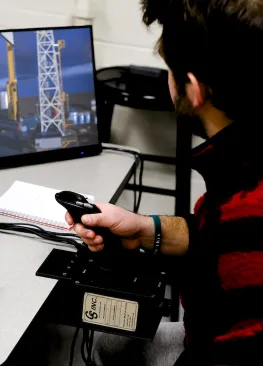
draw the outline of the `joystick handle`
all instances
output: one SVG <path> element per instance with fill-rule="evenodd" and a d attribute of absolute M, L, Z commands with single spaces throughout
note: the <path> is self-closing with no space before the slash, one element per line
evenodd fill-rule
<path fill-rule="evenodd" d="M 60 204 L 69 212 L 73 219 L 75 223 L 81 223 L 81 219 L 83 215 L 90 214 L 97 214 L 101 213 L 100 209 L 96 205 L 91 203 L 83 196 L 79 194 L 73 192 L 65 191 L 61 191 L 63 192 L 56 193 L 55 197 L 56 201 Z M 117 251 L 118 252 L 122 251 L 123 248 L 121 242 L 120 238 L 111 233 L 109 229 L 103 228 L 89 228 L 92 230 L 98 235 L 102 236 L 104 240 L 104 244 L 105 248 L 104 248 L 103 252 L 107 251 L 112 253 Z"/>

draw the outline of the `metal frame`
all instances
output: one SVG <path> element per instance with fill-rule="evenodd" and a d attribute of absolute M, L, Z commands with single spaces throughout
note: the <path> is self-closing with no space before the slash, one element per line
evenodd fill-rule
<path fill-rule="evenodd" d="M 40 108 L 41 132 L 45 133 L 53 124 L 58 130 L 64 137 L 65 114 L 64 111 L 62 89 L 62 84 L 59 61 L 59 54 L 58 50 L 59 45 L 55 43 L 54 34 L 53 30 L 42 30 L 36 32 L 37 42 L 38 69 L 39 79 L 39 98 Z"/>
<path fill-rule="evenodd" d="M 133 165 L 125 177 L 121 184 L 118 188 L 115 193 L 111 199 L 109 203 L 113 204 L 117 204 L 116 203 L 120 197 L 123 191 L 127 189 L 128 182 L 129 182 L 136 172 L 138 166 L 136 160 Z"/>

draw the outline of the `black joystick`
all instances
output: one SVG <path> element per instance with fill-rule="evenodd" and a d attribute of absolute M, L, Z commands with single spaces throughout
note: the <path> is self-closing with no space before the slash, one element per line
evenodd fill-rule
<path fill-rule="evenodd" d="M 82 255 L 88 254 L 90 258 L 91 256 L 97 262 L 102 269 L 109 270 L 117 269 L 123 265 L 123 256 L 126 251 L 123 247 L 119 238 L 110 232 L 110 230 L 103 228 L 89 228 L 92 230 L 98 235 L 102 236 L 104 240 L 104 248 L 101 252 L 95 253 L 91 253 L 87 245 L 82 251 Z M 81 219 L 83 215 L 90 214 L 97 214 L 102 213 L 97 206 L 91 203 L 83 196 L 79 194 L 67 191 L 63 191 L 56 194 L 55 197 L 56 201 L 60 204 L 69 212 L 73 219 L 75 224 L 77 223 L 81 223 Z"/>

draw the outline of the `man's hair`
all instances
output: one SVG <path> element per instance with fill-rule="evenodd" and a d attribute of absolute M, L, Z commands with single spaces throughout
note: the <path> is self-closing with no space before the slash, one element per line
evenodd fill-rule
<path fill-rule="evenodd" d="M 186 73 L 191 72 L 212 91 L 211 99 L 214 106 L 222 110 L 233 120 L 245 120 L 249 117 L 257 118 L 263 115 L 263 49 L 263 0 L 141 0 L 143 11 L 143 20 L 148 27 L 157 20 L 163 29 L 158 45 L 158 50 L 173 73 L 180 92 L 184 91 L 188 78 Z"/>

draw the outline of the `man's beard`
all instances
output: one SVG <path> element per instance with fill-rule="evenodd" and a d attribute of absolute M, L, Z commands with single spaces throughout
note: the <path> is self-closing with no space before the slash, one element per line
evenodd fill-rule
<path fill-rule="evenodd" d="M 204 139 L 208 138 L 207 134 L 202 122 L 201 118 L 195 114 L 187 95 L 179 93 L 174 103 L 177 117 L 177 123 L 188 123 L 190 127 L 193 134 L 193 135 L 198 136 Z"/>

